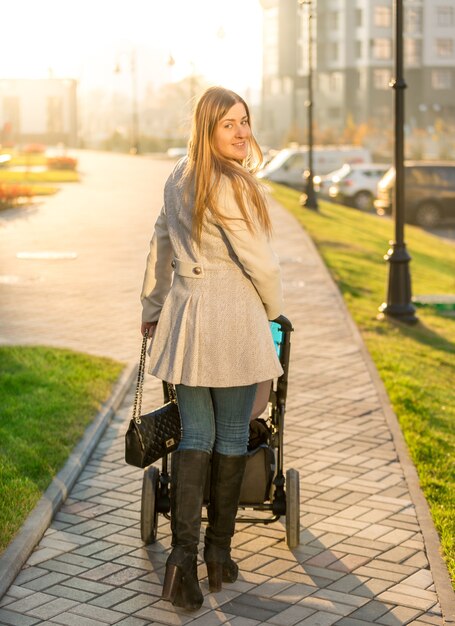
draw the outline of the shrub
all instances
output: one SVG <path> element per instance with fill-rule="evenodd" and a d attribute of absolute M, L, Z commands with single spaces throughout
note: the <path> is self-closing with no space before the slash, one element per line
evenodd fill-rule
<path fill-rule="evenodd" d="M 49 169 L 66 170 L 75 170 L 78 162 L 75 158 L 63 156 L 56 157 L 47 157 L 47 166 Z"/>
<path fill-rule="evenodd" d="M 43 144 L 36 143 L 32 143 L 24 146 L 23 151 L 26 154 L 43 154 L 46 150 L 46 146 Z"/>
<path fill-rule="evenodd" d="M 33 195 L 32 187 L 18 184 L 0 184 L 0 209 L 11 208 L 9 207 L 15 206 L 22 200 L 26 199 L 30 199 Z"/>

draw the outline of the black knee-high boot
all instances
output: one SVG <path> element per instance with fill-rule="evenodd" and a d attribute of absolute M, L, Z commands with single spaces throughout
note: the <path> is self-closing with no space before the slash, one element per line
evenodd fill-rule
<path fill-rule="evenodd" d="M 204 559 L 207 566 L 210 591 L 214 592 L 222 590 L 222 582 L 236 582 L 238 574 L 238 565 L 230 558 L 230 551 L 231 539 L 234 533 L 235 523 L 241 486 L 246 464 L 246 456 L 236 456 L 224 455 L 214 452 L 212 458 L 210 501 L 207 508 L 208 524 L 205 535 Z"/>
<path fill-rule="evenodd" d="M 210 455 L 206 452 L 194 450 L 175 451 L 172 456 L 171 477 L 171 524 L 173 549 L 166 563 L 166 569 L 162 595 L 162 599 L 171 602 L 176 606 L 191 610 L 199 609 L 203 601 L 203 596 L 199 584 L 197 574 L 197 559 L 201 520 L 201 512 L 205 482 Z"/>

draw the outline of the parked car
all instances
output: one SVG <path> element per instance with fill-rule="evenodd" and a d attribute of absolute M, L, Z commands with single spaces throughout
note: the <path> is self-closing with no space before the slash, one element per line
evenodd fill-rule
<path fill-rule="evenodd" d="M 167 156 L 171 158 L 179 158 L 183 157 L 187 155 L 187 148 L 185 147 L 171 147 L 173 148 L 168 148 L 167 152 Z"/>
<path fill-rule="evenodd" d="M 304 146 L 299 148 L 287 148 L 282 150 L 262 169 L 257 173 L 257 177 L 289 186 L 298 190 L 303 190 L 305 185 L 304 173 L 308 168 L 308 148 Z M 313 150 L 313 168 L 314 174 L 323 175 L 340 167 L 345 163 L 364 163 L 372 161 L 370 153 L 366 148 L 354 146 L 315 146 Z"/>
<path fill-rule="evenodd" d="M 263 159 L 262 161 L 261 168 L 264 168 L 276 155 L 279 151 L 275 149 L 271 148 L 267 146 L 261 145 L 260 147 L 263 155 Z"/>
<path fill-rule="evenodd" d="M 7 166 L 10 162 L 12 159 L 12 158 L 10 154 L 2 153 L 4 154 L 0 154 L 0 167 Z"/>
<path fill-rule="evenodd" d="M 405 218 L 407 222 L 414 223 L 423 227 L 430 228 L 434 227 L 443 221 L 451 218 L 455 220 L 455 162 L 436 162 L 410 161 L 405 163 Z M 392 193 L 395 182 L 395 170 L 392 166 L 378 184 L 377 196 L 374 205 L 379 214 L 392 214 Z"/>
<path fill-rule="evenodd" d="M 328 175 L 322 182 L 327 191 L 330 198 L 339 202 L 350 204 L 361 210 L 368 210 L 373 208 L 373 202 L 377 189 L 377 185 L 389 168 L 387 164 L 379 164 L 370 163 L 366 164 L 346 164 L 340 169 Z"/>
<path fill-rule="evenodd" d="M 329 189 L 331 185 L 335 182 L 344 170 L 345 164 L 343 166 L 327 174 L 323 175 L 314 175 L 314 188 L 318 195 L 322 197 L 329 197 Z"/>

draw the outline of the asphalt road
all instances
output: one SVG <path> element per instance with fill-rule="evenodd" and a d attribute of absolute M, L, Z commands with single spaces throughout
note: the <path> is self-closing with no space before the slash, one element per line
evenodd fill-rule
<path fill-rule="evenodd" d="M 77 154 L 82 178 L 81 184 L 63 184 L 59 193 L 27 208 L 11 209 L 0 213 L 0 344 L 35 344 L 67 347 L 94 354 L 106 355 L 125 361 L 138 358 L 140 344 L 140 306 L 139 297 L 147 252 L 154 222 L 161 207 L 163 185 L 175 162 L 142 157 L 81 151 Z"/>
<path fill-rule="evenodd" d="M 448 242 L 455 243 L 455 224 L 447 224 L 443 226 L 433 229 L 426 231 Z"/>

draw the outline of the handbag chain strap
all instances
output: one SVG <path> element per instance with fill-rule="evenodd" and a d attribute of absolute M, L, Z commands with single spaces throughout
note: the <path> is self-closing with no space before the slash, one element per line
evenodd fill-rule
<path fill-rule="evenodd" d="M 144 378 L 146 357 L 147 341 L 149 332 L 146 328 L 142 342 L 140 358 L 138 368 L 138 372 L 136 389 L 133 407 L 133 413 L 132 417 L 137 424 L 141 424 L 142 401 Z M 177 399 L 174 385 L 166 382 L 168 390 L 169 400 L 177 404 Z"/>

